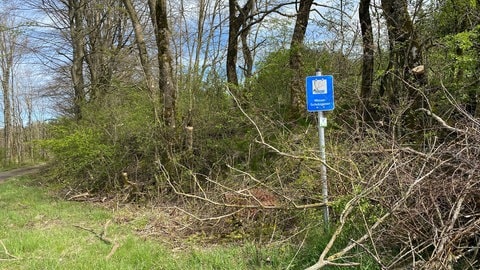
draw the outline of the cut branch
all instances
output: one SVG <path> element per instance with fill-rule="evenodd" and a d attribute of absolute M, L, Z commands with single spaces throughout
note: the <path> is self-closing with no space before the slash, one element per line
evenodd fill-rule
<path fill-rule="evenodd" d="M 84 227 L 80 225 L 73 225 L 74 227 L 79 228 L 83 230 L 87 231 L 91 233 L 99 239 L 106 244 L 111 245 L 115 243 L 110 239 L 106 237 L 106 228 L 108 225 L 110 221 L 107 221 L 107 222 L 104 227 L 104 229 L 102 232 L 98 233 L 96 232 L 92 229 Z"/>
<path fill-rule="evenodd" d="M 19 258 L 9 253 L 5 245 L 2 240 L 0 240 L 0 244 L 3 248 L 5 254 L 9 257 L 11 258 L 7 259 L 0 259 L 0 261 L 13 260 L 19 260 Z"/>
<path fill-rule="evenodd" d="M 420 108 L 417 110 L 423 111 L 429 116 L 430 116 L 436 120 L 438 122 L 445 128 L 454 132 L 461 133 L 463 134 L 467 132 L 464 130 L 453 127 L 447 124 L 445 120 L 444 120 L 439 116 L 432 112 L 424 108 Z"/>

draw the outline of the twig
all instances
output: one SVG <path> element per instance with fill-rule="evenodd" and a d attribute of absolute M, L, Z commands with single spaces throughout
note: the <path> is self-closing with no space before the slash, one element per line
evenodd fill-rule
<path fill-rule="evenodd" d="M 4 250 L 4 253 L 8 256 L 12 258 L 10 259 L 0 259 L 0 261 L 15 260 L 19 260 L 19 258 L 9 253 L 5 245 L 1 239 L 0 242 L 0 243 Z"/>
<path fill-rule="evenodd" d="M 256 123 L 243 109 L 237 99 L 230 90 L 227 85 L 227 91 L 230 93 L 238 107 L 242 113 L 251 123 L 255 128 L 260 138 L 260 140 L 255 139 L 255 142 L 265 146 L 266 147 L 273 151 L 282 156 L 303 160 L 310 160 L 320 162 L 324 165 L 330 170 L 342 176 L 349 178 L 350 177 L 346 175 L 334 168 L 328 165 L 324 160 L 319 157 L 306 156 L 302 155 L 302 156 L 284 152 L 278 149 L 265 141 L 264 137 L 260 129 Z"/>
<path fill-rule="evenodd" d="M 112 240 L 109 239 L 104 236 L 105 234 L 105 232 L 104 231 L 100 233 L 96 233 L 93 229 L 87 228 L 80 225 L 73 225 L 73 226 L 87 231 L 92 233 L 93 234 L 98 238 L 105 243 L 110 245 L 113 244 Z"/>
<path fill-rule="evenodd" d="M 72 196 L 67 199 L 68 200 L 70 201 L 73 200 L 80 198 L 88 197 L 90 194 L 88 192 L 84 192 L 86 193 L 83 193 L 75 195 Z"/>
<path fill-rule="evenodd" d="M 107 260 L 109 260 L 120 246 L 120 244 L 119 243 L 115 243 L 112 248 L 108 255 L 106 257 Z"/>
<path fill-rule="evenodd" d="M 179 207 L 174 207 L 174 209 L 176 209 L 197 220 L 198 221 L 207 221 L 220 220 L 234 215 L 238 213 L 244 209 L 239 209 L 230 213 L 223 215 L 212 217 L 203 218 L 196 215 Z"/>
<path fill-rule="evenodd" d="M 277 192 L 269 186 L 257 179 L 252 175 L 249 173 L 233 167 L 227 164 L 227 167 L 233 170 L 243 174 L 247 176 L 255 182 L 260 185 L 280 196 L 285 200 L 292 205 L 293 205 L 293 208 L 289 207 L 282 207 L 276 206 L 272 209 L 301 209 L 318 208 L 323 207 L 326 205 L 330 205 L 331 203 L 332 202 L 326 203 L 320 203 L 304 204 L 300 205 L 294 202 L 291 198 Z M 254 198 L 260 205 L 260 207 L 265 208 L 267 208 L 264 204 L 261 203 L 258 199 Z M 240 195 L 246 196 L 245 195 L 240 193 Z M 267 207 L 270 209 L 271 209 L 271 207 Z"/>
<path fill-rule="evenodd" d="M 294 207 L 258 204 L 233 204 L 221 202 L 214 200 L 205 195 L 201 196 L 189 193 L 186 193 L 178 190 L 172 182 L 165 168 L 161 164 L 160 166 L 162 171 L 167 182 L 174 192 L 176 194 L 187 198 L 196 199 L 206 202 L 213 205 L 234 208 L 239 208 L 243 209 L 248 208 L 253 209 L 251 208 L 272 209 L 279 210 L 300 209 L 315 208 L 322 207 L 329 204 L 321 203 L 317 203 L 305 205 L 298 205 L 292 202 L 293 206 Z M 206 179 L 211 182 L 218 183 L 210 179 Z M 244 196 L 246 194 L 239 194 Z"/>
<path fill-rule="evenodd" d="M 381 268 L 381 269 L 385 269 L 387 267 L 385 266 L 384 266 L 375 249 L 375 253 L 374 253 L 362 243 L 357 242 L 357 241 L 352 239 L 351 241 L 353 242 L 360 247 L 372 257 L 375 261 Z"/>
<path fill-rule="evenodd" d="M 103 238 L 106 238 L 107 236 L 107 229 L 111 221 L 112 220 L 108 220 L 104 225 L 103 230 L 100 234 Z"/>
<path fill-rule="evenodd" d="M 454 132 L 465 134 L 467 132 L 464 130 L 453 127 L 449 125 L 440 117 L 434 113 L 424 108 L 420 108 L 417 110 L 422 111 L 424 111 L 427 115 L 432 117 L 433 118 L 438 122 L 445 128 Z"/>
<path fill-rule="evenodd" d="M 345 266 L 354 266 L 355 263 L 338 264 L 334 262 L 343 257 L 348 252 L 359 244 L 370 238 L 371 238 L 371 232 L 375 230 L 379 226 L 397 209 L 412 195 L 414 188 L 418 186 L 423 180 L 443 165 L 443 163 L 441 163 L 428 172 L 415 180 L 406 192 L 404 196 L 394 204 L 390 212 L 388 212 L 379 218 L 368 230 L 365 234 L 348 245 L 338 252 L 326 258 L 336 240 L 342 232 L 347 218 L 352 211 L 354 206 L 360 199 L 365 197 L 379 187 L 382 182 L 387 178 L 385 177 L 376 183 L 371 187 L 365 190 L 347 202 L 340 216 L 340 222 L 337 228 L 331 237 L 327 245 L 319 257 L 318 261 L 313 265 L 307 268 L 306 270 L 318 270 L 328 265 Z M 392 169 L 393 164 L 390 168 Z"/>
<path fill-rule="evenodd" d="M 229 93 L 233 98 L 238 107 L 244 116 L 246 116 L 249 121 L 253 124 L 256 129 L 258 134 L 259 134 L 261 141 L 262 142 L 264 142 L 264 138 L 261 131 L 260 130 L 258 126 L 249 115 L 245 112 L 237 99 L 234 95 L 230 90 L 227 84 L 227 90 Z"/>
<path fill-rule="evenodd" d="M 292 268 L 293 263 L 303 246 L 305 242 L 308 235 L 308 231 L 307 231 L 304 236 L 304 238 L 303 238 L 301 243 L 300 244 L 300 245 L 297 250 L 290 262 L 286 269 L 286 270 L 290 269 L 291 266 Z"/>

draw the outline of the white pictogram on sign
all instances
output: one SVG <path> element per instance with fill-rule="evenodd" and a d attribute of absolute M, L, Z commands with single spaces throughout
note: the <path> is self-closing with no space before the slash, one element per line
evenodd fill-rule
<path fill-rule="evenodd" d="M 327 80 L 323 79 L 312 80 L 312 89 L 313 94 L 326 94 L 327 92 Z"/>

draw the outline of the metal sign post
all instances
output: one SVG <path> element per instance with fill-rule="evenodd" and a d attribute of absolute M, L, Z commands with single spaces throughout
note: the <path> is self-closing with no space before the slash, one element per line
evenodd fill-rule
<path fill-rule="evenodd" d="M 322 76 L 321 71 L 317 69 L 316 76 L 310 76 L 306 78 L 306 86 L 307 110 L 310 112 L 318 112 L 318 127 L 320 151 L 320 157 L 322 162 L 321 167 L 321 179 L 323 203 L 325 203 L 324 210 L 324 219 L 325 227 L 328 231 L 329 225 L 329 221 L 328 194 L 327 172 L 326 163 L 325 138 L 324 128 L 327 126 L 327 118 L 323 116 L 323 111 L 329 111 L 334 109 L 333 80 L 333 76 Z"/>

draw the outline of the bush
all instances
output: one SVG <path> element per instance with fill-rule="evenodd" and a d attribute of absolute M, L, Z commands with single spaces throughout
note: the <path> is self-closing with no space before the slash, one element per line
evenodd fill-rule
<path fill-rule="evenodd" d="M 53 138 L 45 140 L 40 144 L 50 151 L 54 156 L 54 165 L 56 177 L 65 180 L 75 181 L 82 186 L 96 189 L 100 188 L 101 183 L 96 183 L 99 179 L 97 169 L 105 166 L 106 161 L 111 159 L 115 152 L 114 147 L 105 143 L 102 132 L 91 127 L 85 127 L 76 125 L 68 121 L 62 121 L 63 123 L 53 124 L 50 131 Z"/>
<path fill-rule="evenodd" d="M 106 95 L 102 101 L 98 101 L 83 107 L 83 117 L 80 121 L 64 118 L 50 124 L 50 138 L 39 143 L 53 155 L 52 169 L 52 177 L 81 189 L 92 191 L 107 191 L 121 188 L 124 182 L 123 173 L 127 173 L 130 181 L 142 183 L 154 179 L 150 167 L 155 157 L 155 137 L 153 125 L 148 124 L 153 122 L 151 103 L 146 102 L 146 94 L 140 91 L 134 91 L 130 89 L 119 89 L 115 95 Z"/>

